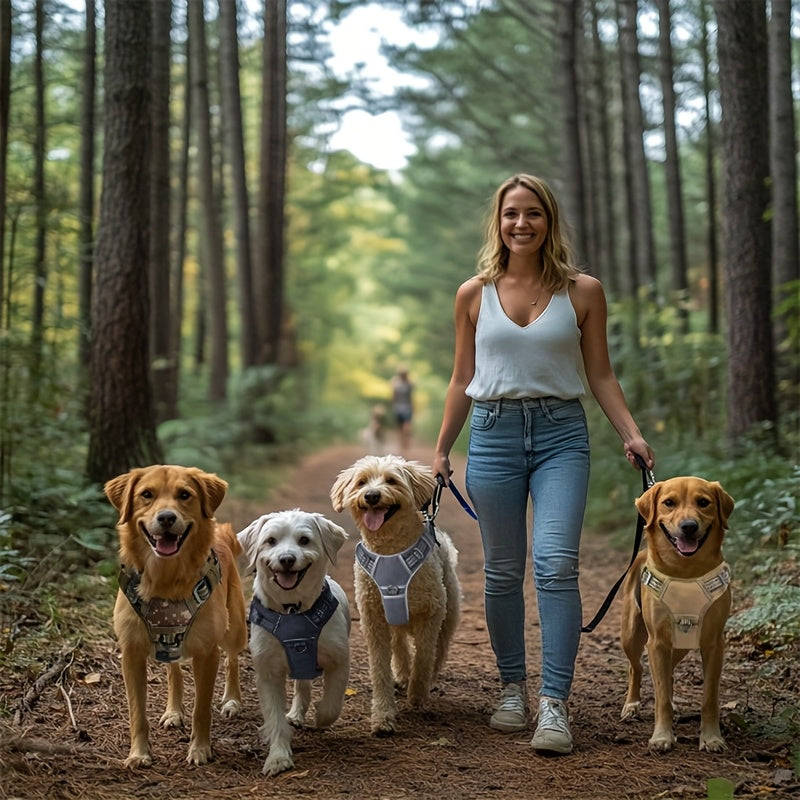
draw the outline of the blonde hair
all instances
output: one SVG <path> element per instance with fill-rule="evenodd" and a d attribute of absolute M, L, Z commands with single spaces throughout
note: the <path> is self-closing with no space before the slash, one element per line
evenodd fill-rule
<path fill-rule="evenodd" d="M 544 207 L 548 225 L 548 232 L 542 248 L 542 286 L 551 291 L 559 291 L 565 287 L 568 281 L 574 279 L 581 271 L 576 265 L 572 248 L 566 233 L 562 230 L 557 202 L 551 190 L 544 180 L 528 174 L 517 174 L 505 180 L 496 191 L 486 217 L 484 243 L 478 255 L 477 273 L 483 283 L 489 283 L 502 275 L 507 267 L 509 252 L 502 240 L 500 229 L 500 219 L 503 201 L 508 190 L 521 186 L 536 194 Z"/>

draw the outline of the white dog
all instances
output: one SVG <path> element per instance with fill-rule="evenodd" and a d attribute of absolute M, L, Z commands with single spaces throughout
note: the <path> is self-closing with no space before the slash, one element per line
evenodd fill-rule
<path fill-rule="evenodd" d="M 237 535 L 244 552 L 243 558 L 247 573 L 255 570 L 254 595 L 250 611 L 250 646 L 264 724 L 260 731 L 264 742 L 269 744 L 269 752 L 263 767 L 264 774 L 271 775 L 293 768 L 290 724 L 301 727 L 310 704 L 312 680 L 322 674 L 324 683 L 322 697 L 315 704 L 316 728 L 329 727 L 340 715 L 349 674 L 349 647 L 350 615 L 346 593 L 327 573 L 328 562 L 335 563 L 336 554 L 347 538 L 346 531 L 322 515 L 294 509 L 262 515 Z M 286 678 L 294 678 L 294 691 L 290 712 L 286 714 Z"/>
<path fill-rule="evenodd" d="M 429 468 L 394 455 L 364 457 L 339 474 L 330 491 L 334 510 L 349 509 L 361 535 L 354 577 L 355 596 L 368 651 L 372 689 L 371 731 L 375 735 L 391 735 L 396 729 L 395 681 L 407 689 L 407 700 L 410 707 L 420 708 L 427 698 L 432 684 L 444 663 L 458 622 L 461 592 L 456 573 L 457 552 L 447 534 L 424 521 L 420 510 L 430 502 L 436 485 Z"/>

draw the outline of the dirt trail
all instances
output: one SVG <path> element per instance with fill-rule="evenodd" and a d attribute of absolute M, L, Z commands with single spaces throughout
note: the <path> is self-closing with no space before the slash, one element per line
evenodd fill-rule
<path fill-rule="evenodd" d="M 459 551 L 459 575 L 463 591 L 462 618 L 448 662 L 425 712 L 409 713 L 401 700 L 400 732 L 392 738 L 380 739 L 370 736 L 367 658 L 352 592 L 353 552 L 357 535 L 349 517 L 333 513 L 327 493 L 337 473 L 362 454 L 358 446 L 338 446 L 304 459 L 279 490 L 261 504 L 240 502 L 231 494 L 216 516 L 240 529 L 263 512 L 295 507 L 322 512 L 345 527 L 350 536 L 332 573 L 348 592 L 354 617 L 350 688 L 341 719 L 328 731 L 303 730 L 294 734 L 295 770 L 269 780 L 260 773 L 266 751 L 257 738 L 260 719 L 249 654 L 242 654 L 245 710 L 237 720 L 213 719 L 214 763 L 198 768 L 185 765 L 188 732 L 161 731 L 156 724 L 164 703 L 164 670 L 151 668 L 149 712 L 154 766 L 132 773 L 121 766 L 128 749 L 125 699 L 108 612 L 85 637 L 59 687 L 47 688 L 17 726 L 0 728 L 0 798 L 90 798 L 302 798 L 444 798 L 521 798 L 557 800 L 707 797 L 706 780 L 721 777 L 736 785 L 736 798 L 797 796 L 789 770 L 794 756 L 785 736 L 774 738 L 762 735 L 786 708 L 797 708 L 800 690 L 789 680 L 797 665 L 785 664 L 785 681 L 776 686 L 753 680 L 751 658 L 759 657 L 743 645 L 731 645 L 722 681 L 723 731 L 730 747 L 724 754 L 700 754 L 696 748 L 702 680 L 699 658 L 691 656 L 676 671 L 676 695 L 682 713 L 677 722 L 678 745 L 671 754 L 652 756 L 646 748 L 652 725 L 652 701 L 649 678 L 644 685 L 644 720 L 625 724 L 618 719 L 625 692 L 626 662 L 617 641 L 618 601 L 595 632 L 582 639 L 571 706 L 576 751 L 568 757 L 541 758 L 528 747 L 531 733 L 502 735 L 486 725 L 499 689 L 482 611 L 482 557 L 477 525 L 446 491 L 437 522 L 451 535 Z M 592 616 L 627 563 L 628 553 L 611 550 L 603 536 L 586 532 L 583 545 L 581 578 L 585 620 Z M 0 698 L 7 709 L 16 709 L 31 680 L 5 675 L 0 680 Z M 537 685 L 538 628 L 532 591 L 528 611 L 530 684 Z M 431 452 L 415 449 L 408 455 L 429 464 Z M 455 482 L 463 489 L 463 465 L 456 464 Z M 15 747 L 9 739 L 21 735 L 27 737 Z M 631 505 L 631 535 L 636 515 Z M 638 489 L 631 481 L 631 501 Z"/>

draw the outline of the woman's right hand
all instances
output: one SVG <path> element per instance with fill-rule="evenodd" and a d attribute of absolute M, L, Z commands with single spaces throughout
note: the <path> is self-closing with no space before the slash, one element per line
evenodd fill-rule
<path fill-rule="evenodd" d="M 449 485 L 449 479 L 453 472 L 453 471 L 450 465 L 449 457 L 446 455 L 441 455 L 437 454 L 435 457 L 431 467 L 434 479 L 439 475 L 443 478 L 445 487 Z"/>

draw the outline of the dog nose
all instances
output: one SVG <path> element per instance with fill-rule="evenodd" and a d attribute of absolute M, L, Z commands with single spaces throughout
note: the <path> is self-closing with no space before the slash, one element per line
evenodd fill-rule
<path fill-rule="evenodd" d="M 380 492 L 376 490 L 369 490 L 364 496 L 367 503 L 371 505 L 375 505 L 379 503 L 381 498 Z"/>
<path fill-rule="evenodd" d="M 279 562 L 282 568 L 287 571 L 291 569 L 294 565 L 296 561 L 296 556 L 288 554 L 280 557 Z"/>
<path fill-rule="evenodd" d="M 681 522 L 679 526 L 682 533 L 686 536 L 690 536 L 696 533 L 699 527 L 698 522 L 692 519 L 688 519 Z"/>
<path fill-rule="evenodd" d="M 157 521 L 162 528 L 171 528 L 175 524 L 177 517 L 176 512 L 165 510 L 159 512 L 156 517 Z"/>

